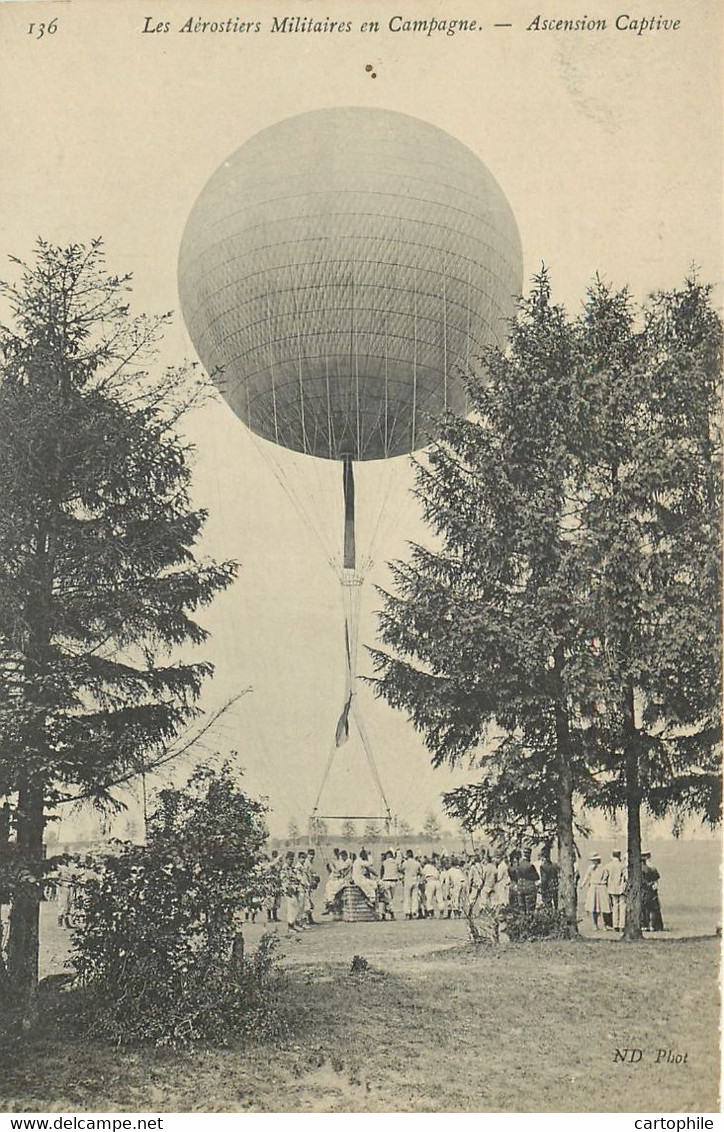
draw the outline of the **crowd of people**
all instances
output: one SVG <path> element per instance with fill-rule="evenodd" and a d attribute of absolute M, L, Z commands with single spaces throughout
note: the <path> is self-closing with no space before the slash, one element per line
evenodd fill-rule
<path fill-rule="evenodd" d="M 270 853 L 258 864 L 259 894 L 245 911 L 246 918 L 254 921 L 259 914 L 271 922 L 280 922 L 282 907 L 289 932 L 303 932 L 325 917 L 342 918 L 344 892 L 353 885 L 379 920 L 398 919 L 456 918 L 494 908 L 511 907 L 523 913 L 532 913 L 539 906 L 553 911 L 558 908 L 559 866 L 552 858 L 550 844 L 542 845 L 534 863 L 532 848 L 504 850 L 482 849 L 468 853 L 422 852 L 389 847 L 374 862 L 368 849 L 334 848 L 325 860 L 312 848 Z M 599 854 L 594 854 L 582 878 L 576 871 L 576 881 L 594 930 L 622 931 L 625 917 L 626 871 L 620 850 L 615 850 L 605 866 Z M 661 932 L 663 926 L 657 888 L 659 873 L 650 863 L 650 853 L 643 853 L 643 929 Z"/>
<path fill-rule="evenodd" d="M 472 852 L 424 852 L 388 847 L 375 862 L 367 848 L 318 850 L 313 847 L 265 854 L 256 866 L 252 897 L 242 914 L 246 921 L 261 918 L 274 923 L 285 921 L 289 932 L 303 932 L 323 917 L 342 918 L 344 891 L 353 885 L 379 920 L 398 919 L 456 918 L 507 906 L 528 914 L 541 907 L 554 911 L 558 908 L 559 866 L 552 858 L 548 842 L 541 847 L 534 862 L 532 848 L 508 850 L 482 849 Z M 626 868 L 621 851 L 615 849 L 606 863 L 597 852 L 591 855 L 583 876 L 576 870 L 580 906 L 594 930 L 623 931 L 625 918 Z M 91 858 L 63 865 L 56 880 L 59 926 L 74 926 L 79 889 L 94 869 Z M 664 931 L 658 891 L 659 874 L 648 851 L 642 854 L 642 926 L 645 931 Z"/>

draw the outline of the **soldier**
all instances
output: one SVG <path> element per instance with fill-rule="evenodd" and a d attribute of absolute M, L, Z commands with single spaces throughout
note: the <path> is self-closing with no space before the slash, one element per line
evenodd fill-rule
<path fill-rule="evenodd" d="M 496 866 L 496 870 L 495 887 L 491 899 L 491 906 L 502 907 L 510 904 L 511 880 L 507 862 L 505 858 L 505 854 L 499 849 L 495 855 L 494 859 Z"/>
<path fill-rule="evenodd" d="M 263 899 L 263 907 L 266 912 L 268 922 L 278 922 L 282 895 L 282 861 L 277 850 L 272 850 L 270 858 L 262 860 L 259 867 L 265 891 Z"/>
<path fill-rule="evenodd" d="M 607 886 L 611 909 L 611 926 L 613 930 L 623 930 L 625 919 L 625 905 L 626 871 L 621 859 L 622 855 L 620 850 L 613 850 L 610 861 L 606 865 L 608 876 Z"/>
<path fill-rule="evenodd" d="M 306 913 L 306 919 L 309 924 L 313 924 L 316 922 L 313 917 L 313 913 L 315 905 L 313 894 L 320 883 L 320 878 L 315 869 L 315 861 L 316 851 L 312 846 L 307 853 L 306 871 L 308 878 L 308 890 L 307 895 L 308 905 Z"/>
<path fill-rule="evenodd" d="M 352 867 L 352 882 L 358 887 L 372 907 L 376 909 L 378 893 L 377 875 L 372 867 L 366 850 L 362 848 Z"/>
<path fill-rule="evenodd" d="M 425 858 L 422 865 L 422 875 L 424 887 L 424 900 L 425 916 L 434 917 L 436 910 L 441 911 L 443 905 L 440 872 L 436 863 L 431 858 Z"/>
<path fill-rule="evenodd" d="M 539 868 L 541 901 L 543 906 L 551 910 L 558 910 L 559 865 L 551 860 L 551 852 L 550 845 L 545 845 L 542 849 L 540 855 Z"/>
<path fill-rule="evenodd" d="M 454 857 L 449 860 L 447 869 L 444 874 L 444 893 L 448 920 L 451 916 L 458 918 L 462 915 L 464 904 L 464 898 L 466 878 L 459 858 Z"/>
<path fill-rule="evenodd" d="M 400 879 L 400 868 L 393 849 L 390 848 L 383 856 L 381 874 L 381 878 L 387 892 L 389 908 L 392 909 L 396 892 Z"/>
<path fill-rule="evenodd" d="M 312 904 L 311 896 L 312 886 L 312 873 L 307 851 L 301 850 L 297 856 L 297 867 L 301 888 L 301 898 L 300 921 L 304 927 L 311 922 Z"/>
<path fill-rule="evenodd" d="M 303 908 L 303 891 L 301 875 L 298 866 L 295 862 L 295 852 L 291 850 L 287 852 L 282 874 L 287 906 L 287 927 L 290 932 L 298 932 L 302 930 L 300 922 Z"/>
<path fill-rule="evenodd" d="M 347 850 L 335 851 L 335 855 L 329 867 L 329 875 L 325 887 L 324 897 L 325 905 L 323 914 L 328 914 L 333 911 L 333 906 L 338 896 L 350 881 L 352 865 L 347 852 Z"/>
<path fill-rule="evenodd" d="M 517 899 L 519 911 L 530 915 L 535 909 L 537 898 L 537 885 L 539 878 L 538 871 L 531 861 L 531 849 L 526 847 L 523 851 L 522 859 L 517 865 L 516 869 L 517 877 Z"/>
<path fill-rule="evenodd" d="M 408 921 L 415 917 L 422 918 L 420 906 L 420 894 L 421 868 L 419 860 L 415 857 L 412 850 L 408 848 L 402 865 L 403 879 L 403 912 Z"/>

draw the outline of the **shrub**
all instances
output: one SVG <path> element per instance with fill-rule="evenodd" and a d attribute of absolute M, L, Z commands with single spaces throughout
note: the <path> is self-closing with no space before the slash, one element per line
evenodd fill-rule
<path fill-rule="evenodd" d="M 266 833 L 263 821 L 264 807 L 240 792 L 227 765 L 217 774 L 205 767 L 194 775 L 185 790 L 164 790 L 150 823 L 147 846 L 123 845 L 117 854 L 99 859 L 83 886 L 80 899 L 80 923 L 75 932 L 70 962 L 77 972 L 80 988 L 75 997 L 79 1022 L 85 1031 L 120 1044 L 183 1045 L 203 1041 L 225 1044 L 242 1036 L 276 1036 L 286 1029 L 280 1007 L 280 982 L 274 959 L 275 938 L 264 937 L 254 955 L 245 958 L 238 947 L 237 915 L 256 895 L 254 865 Z"/>
<path fill-rule="evenodd" d="M 576 927 L 562 911 L 544 907 L 537 907 L 533 912 L 523 912 L 513 907 L 502 907 L 497 910 L 498 930 L 505 933 L 511 941 L 524 941 L 545 939 L 570 939 L 576 935 Z"/>
<path fill-rule="evenodd" d="M 541 906 L 528 914 L 508 905 L 482 908 L 476 912 L 474 904 L 469 907 L 467 915 L 470 939 L 475 944 L 497 944 L 502 934 L 512 941 L 527 941 L 545 939 L 571 939 L 577 935 L 576 924 L 572 924 L 564 912 Z"/>

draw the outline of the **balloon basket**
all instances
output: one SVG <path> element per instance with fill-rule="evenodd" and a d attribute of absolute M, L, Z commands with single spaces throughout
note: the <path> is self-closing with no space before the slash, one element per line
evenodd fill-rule
<path fill-rule="evenodd" d="M 375 911 L 370 905 L 361 890 L 355 885 L 348 885 L 342 890 L 342 921 L 347 923 L 368 922 L 376 921 L 377 917 Z"/>

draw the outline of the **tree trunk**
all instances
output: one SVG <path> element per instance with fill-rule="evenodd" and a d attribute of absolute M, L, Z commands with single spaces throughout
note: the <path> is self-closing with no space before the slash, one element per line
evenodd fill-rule
<path fill-rule="evenodd" d="M 626 745 L 624 757 L 624 766 L 627 821 L 627 872 L 624 938 L 633 941 L 642 939 L 641 921 L 642 917 L 642 877 L 640 808 L 642 795 L 639 778 L 639 735 L 635 724 L 633 687 L 629 687 L 626 708 Z"/>
<path fill-rule="evenodd" d="M 45 819 L 45 785 L 43 768 L 49 763 L 46 735 L 46 710 L 41 698 L 51 637 L 51 614 L 53 598 L 54 551 L 53 525 L 48 515 L 41 515 L 38 521 L 34 552 L 29 571 L 29 596 L 24 613 L 29 630 L 25 654 L 26 680 L 31 693 L 26 695 L 27 718 L 24 739 L 26 771 L 18 780 L 18 802 L 16 814 L 16 843 L 17 875 L 10 913 L 7 968 L 11 986 L 11 993 L 25 1011 L 31 1005 L 37 988 L 39 969 L 39 924 L 42 893 L 43 846 Z M 58 456 L 55 450 L 52 464 L 57 467 Z"/>
<path fill-rule="evenodd" d="M 7 970 L 13 997 L 25 1007 L 31 1003 L 38 983 L 39 963 L 39 920 L 42 885 L 41 873 L 43 856 L 44 802 L 43 791 L 41 787 L 25 785 L 19 792 L 17 816 L 17 856 L 18 878 L 16 890 L 13 897 L 10 915 Z"/>
<path fill-rule="evenodd" d="M 558 906 L 569 921 L 573 931 L 577 932 L 577 890 L 575 876 L 576 859 L 573 829 L 573 811 L 570 766 L 567 766 L 566 780 L 561 782 L 558 800 L 557 831 L 559 874 Z"/>
<path fill-rule="evenodd" d="M 575 876 L 576 860 L 573 825 L 573 778 L 571 762 L 569 721 L 564 700 L 561 674 L 564 661 L 563 648 L 559 646 L 555 650 L 554 657 L 560 692 L 555 704 L 555 719 L 558 765 L 557 834 L 559 874 L 558 906 L 570 923 L 572 932 L 577 933 L 577 892 Z"/>

